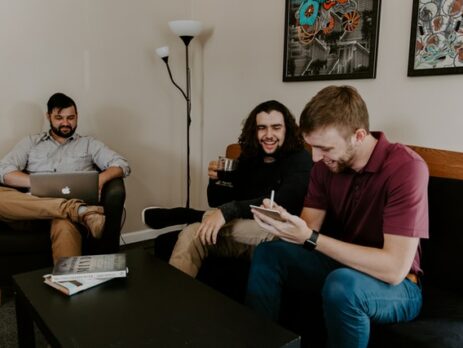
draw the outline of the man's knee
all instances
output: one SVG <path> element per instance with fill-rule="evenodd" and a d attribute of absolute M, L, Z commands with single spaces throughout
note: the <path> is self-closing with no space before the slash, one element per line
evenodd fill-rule
<path fill-rule="evenodd" d="M 177 243 L 181 242 L 182 243 L 188 243 L 192 242 L 196 240 L 199 240 L 197 236 L 197 232 L 199 228 L 200 224 L 201 223 L 196 223 L 186 226 L 179 234 Z"/>
<path fill-rule="evenodd" d="M 340 268 L 331 272 L 327 277 L 322 290 L 322 295 L 324 303 L 334 305 L 339 305 L 354 304 L 359 294 L 362 289 L 362 285 L 358 276 L 358 272 L 349 268 Z"/>

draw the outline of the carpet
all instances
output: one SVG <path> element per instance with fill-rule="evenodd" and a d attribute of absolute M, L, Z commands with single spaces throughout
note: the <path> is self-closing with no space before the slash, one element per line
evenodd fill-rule
<path fill-rule="evenodd" d="M 14 297 L 13 293 L 9 290 L 2 288 L 2 302 L 0 305 L 0 347 L 5 348 L 17 348 L 18 346 L 17 336 L 16 317 L 15 304 Z M 35 329 L 35 339 L 37 348 L 45 348 L 49 346 L 45 339 L 36 326 Z"/>

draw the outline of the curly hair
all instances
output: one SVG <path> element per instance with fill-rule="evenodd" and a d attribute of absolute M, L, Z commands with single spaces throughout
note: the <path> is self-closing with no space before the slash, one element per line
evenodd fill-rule
<path fill-rule="evenodd" d="M 281 103 L 275 100 L 269 100 L 258 105 L 251 111 L 244 123 L 241 134 L 238 140 L 241 147 L 241 155 L 245 158 L 256 157 L 261 149 L 261 146 L 257 138 L 257 124 L 256 119 L 258 114 L 262 112 L 269 113 L 272 111 L 280 112 L 283 116 L 285 125 L 285 140 L 280 150 L 282 154 L 297 151 L 304 147 L 304 142 L 301 133 L 294 117 L 287 107 Z"/>

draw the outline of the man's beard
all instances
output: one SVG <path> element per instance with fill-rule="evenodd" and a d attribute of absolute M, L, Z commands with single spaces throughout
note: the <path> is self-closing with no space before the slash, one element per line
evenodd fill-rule
<path fill-rule="evenodd" d="M 336 161 L 332 161 L 336 164 L 336 168 L 329 165 L 325 162 L 325 164 L 329 169 L 331 171 L 335 173 L 342 173 L 344 172 L 352 166 L 353 162 L 354 154 L 354 150 L 352 146 L 350 146 L 346 151 L 346 152 L 341 158 Z"/>
<path fill-rule="evenodd" d="M 50 126 L 53 133 L 58 136 L 64 138 L 68 138 L 72 136 L 75 132 L 76 128 L 73 128 L 69 126 L 62 126 L 58 128 L 54 127 L 50 122 Z M 63 127 L 65 129 L 69 129 L 71 130 L 67 132 L 68 133 L 62 132 Z"/>

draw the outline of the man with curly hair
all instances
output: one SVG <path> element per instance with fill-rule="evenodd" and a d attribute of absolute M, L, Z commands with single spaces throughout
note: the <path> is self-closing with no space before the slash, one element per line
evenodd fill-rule
<path fill-rule="evenodd" d="M 217 161 L 210 161 L 208 168 L 209 181 L 208 190 L 208 201 L 210 206 L 215 208 L 204 212 L 194 211 L 203 221 L 188 225 L 179 235 L 170 259 L 169 263 L 192 277 L 196 276 L 205 257 L 210 254 L 236 257 L 250 255 L 254 246 L 264 241 L 271 240 L 275 237 L 253 221 L 249 205 L 260 205 L 265 197 L 269 197 L 273 189 L 275 193 L 275 200 L 286 206 L 288 210 L 298 215 L 301 211 L 312 163 L 309 153 L 305 149 L 301 134 L 293 116 L 286 106 L 274 100 L 270 100 L 257 105 L 251 112 L 245 121 L 239 140 L 241 151 L 237 168 L 232 177 L 232 187 L 218 185 L 217 168 Z M 152 209 L 144 212 L 145 222 L 149 225 L 156 224 L 155 220 L 166 210 L 160 209 Z"/>

